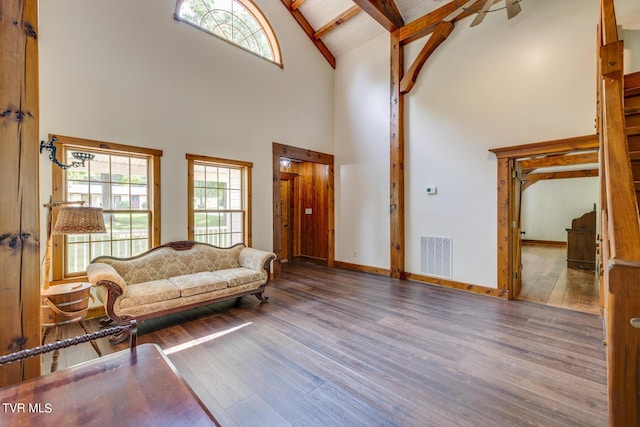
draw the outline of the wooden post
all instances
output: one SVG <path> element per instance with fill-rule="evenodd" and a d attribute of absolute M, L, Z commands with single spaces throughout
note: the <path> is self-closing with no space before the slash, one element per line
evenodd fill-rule
<path fill-rule="evenodd" d="M 391 33 L 391 81 L 390 146 L 390 272 L 391 278 L 402 279 L 405 271 L 405 234 L 404 165 L 404 96 L 401 92 L 400 87 L 404 66 L 403 46 L 401 45 L 399 29 Z"/>
<path fill-rule="evenodd" d="M 39 229 L 38 179 L 39 147 L 38 48 L 37 44 L 38 28 L 38 0 L 3 0 L 0 4 L 0 67 L 3 71 L 0 75 L 0 181 L 2 185 L 0 192 L 0 270 L 3 276 L 0 283 L 0 355 L 38 346 L 40 341 Z M 0 387 L 40 375 L 40 358 L 32 358 L 19 363 L 7 365 L 0 368 Z"/>

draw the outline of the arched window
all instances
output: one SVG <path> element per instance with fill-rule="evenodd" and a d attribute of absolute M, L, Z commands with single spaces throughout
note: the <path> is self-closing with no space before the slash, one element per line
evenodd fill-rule
<path fill-rule="evenodd" d="M 186 22 L 268 60 L 282 67 L 282 61 L 278 43 L 272 28 L 267 20 L 258 7 L 250 0 L 178 0 L 176 6 L 175 19 Z"/>

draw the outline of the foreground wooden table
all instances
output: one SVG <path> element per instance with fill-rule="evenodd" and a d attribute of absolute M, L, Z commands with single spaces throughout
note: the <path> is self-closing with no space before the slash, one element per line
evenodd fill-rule
<path fill-rule="evenodd" d="M 124 350 L 53 373 L 32 379 L 16 385 L 0 389 L 0 425 L 15 426 L 58 426 L 62 425 L 85 426 L 105 426 L 109 425 L 128 426 L 220 426 L 177 372 L 174 366 L 156 344 L 142 344 L 132 351 Z"/>

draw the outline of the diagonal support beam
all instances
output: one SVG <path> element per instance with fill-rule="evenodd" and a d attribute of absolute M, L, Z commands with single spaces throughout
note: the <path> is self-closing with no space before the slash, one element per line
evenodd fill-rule
<path fill-rule="evenodd" d="M 302 28 L 317 48 L 327 60 L 334 70 L 336 66 L 336 61 L 334 56 L 325 44 L 320 40 L 314 37 L 315 32 L 312 26 L 301 12 L 297 9 L 292 9 L 293 0 L 282 0 L 282 2 L 289 11 L 294 18 Z"/>
<path fill-rule="evenodd" d="M 454 24 L 450 21 L 442 21 L 437 25 L 435 30 L 403 77 L 400 83 L 400 90 L 402 94 L 407 94 L 412 89 L 416 82 L 419 72 L 427 60 L 440 44 L 446 40 L 453 30 Z"/>
<path fill-rule="evenodd" d="M 404 20 L 394 0 L 353 0 L 354 2 L 389 32 L 395 31 L 404 25 Z"/>

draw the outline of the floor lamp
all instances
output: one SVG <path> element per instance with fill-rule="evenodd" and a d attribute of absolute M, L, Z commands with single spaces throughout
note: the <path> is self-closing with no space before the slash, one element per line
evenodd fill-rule
<path fill-rule="evenodd" d="M 49 276 L 50 272 L 51 246 L 52 234 L 61 235 L 98 233 L 105 233 L 106 229 L 104 221 L 102 208 L 84 206 L 84 201 L 50 201 L 42 206 L 48 209 L 47 222 L 47 244 L 45 256 L 45 268 L 43 284 L 44 291 L 48 289 L 50 285 L 50 280 Z M 57 221 L 52 229 L 53 211 L 54 208 L 58 208 Z"/>
<path fill-rule="evenodd" d="M 83 321 L 89 309 L 91 283 L 71 283 L 50 287 L 49 271 L 50 273 L 51 241 L 52 234 L 61 235 L 97 233 L 105 233 L 106 229 L 103 216 L 103 209 L 83 206 L 85 201 L 67 202 L 55 202 L 51 201 L 43 206 L 48 209 L 47 226 L 47 245 L 45 259 L 44 288 L 41 293 L 42 303 L 41 307 L 42 313 L 41 324 L 43 328 L 42 339 L 43 345 L 51 328 L 55 328 L 55 338 L 58 342 L 61 338 L 61 326 L 77 322 L 87 335 L 89 332 Z M 51 373 L 57 369 L 59 352 L 55 350 L 53 356 L 51 367 Z M 53 208 L 58 208 L 57 219 L 54 227 L 52 227 Z M 102 355 L 96 342 L 90 341 L 98 356 Z"/>

